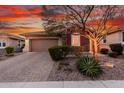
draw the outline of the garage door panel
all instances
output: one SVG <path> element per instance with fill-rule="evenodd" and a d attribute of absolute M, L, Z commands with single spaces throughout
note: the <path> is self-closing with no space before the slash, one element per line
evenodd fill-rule
<path fill-rule="evenodd" d="M 48 51 L 48 47 L 49 48 L 55 45 L 58 45 L 58 40 L 56 39 L 33 39 L 35 40 L 31 40 L 31 51 L 33 52 L 37 52 Z"/>

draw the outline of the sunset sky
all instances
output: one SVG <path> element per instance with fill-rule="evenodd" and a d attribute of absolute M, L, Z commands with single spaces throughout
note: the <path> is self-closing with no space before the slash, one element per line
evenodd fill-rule
<path fill-rule="evenodd" d="M 27 5 L 29 6 L 20 5 L 22 6 L 16 5 L 17 6 L 10 5 L 12 6 L 7 6 L 3 5 L 5 6 L 0 6 L 0 20 L 1 24 L 0 28 L 0 32 L 16 33 L 25 33 L 31 31 L 29 32 L 36 31 L 41 31 L 43 30 L 41 18 L 40 14 L 43 12 L 41 7 L 43 6 Z"/>
<path fill-rule="evenodd" d="M 42 24 L 42 18 L 46 17 L 42 15 L 44 12 L 44 10 L 43 6 L 37 5 L 10 5 L 12 6 L 8 5 L 9 6 L 5 5 L 1 5 L 0 8 L 0 32 L 4 32 L 18 34 L 30 32 L 43 31 L 44 31 Z M 121 16 L 117 18 L 113 20 L 112 19 L 112 24 L 117 26 L 120 25 L 124 25 L 124 16 Z M 124 7 L 122 7 L 121 6 L 120 10 L 123 14 L 124 12 Z M 52 9 L 52 6 L 46 6 L 50 8 L 48 9 Z"/>

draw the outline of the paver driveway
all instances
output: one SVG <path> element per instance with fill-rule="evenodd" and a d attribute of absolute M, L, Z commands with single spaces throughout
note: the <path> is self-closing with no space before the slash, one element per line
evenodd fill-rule
<path fill-rule="evenodd" d="M 53 65 L 53 62 L 50 57 L 48 53 L 46 52 L 39 53 L 35 52 L 27 52 L 29 53 L 25 53 L 21 55 L 11 58 L 7 59 L 9 60 L 0 61 L 0 82 L 32 82 L 43 81 L 47 80 L 48 77 Z"/>

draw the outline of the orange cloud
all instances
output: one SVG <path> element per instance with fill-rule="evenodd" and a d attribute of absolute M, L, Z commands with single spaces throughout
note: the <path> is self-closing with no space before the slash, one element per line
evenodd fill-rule
<path fill-rule="evenodd" d="M 15 8 L 13 11 L 14 14 L 29 14 L 33 15 L 34 14 L 38 14 L 44 11 L 43 10 L 43 9 L 39 7 L 40 8 L 27 9 L 29 10 L 20 8 Z"/>
<path fill-rule="evenodd" d="M 41 7 L 38 7 L 30 9 L 22 8 L 21 6 L 17 5 L 0 5 L 0 9 L 3 10 L 1 9 L 5 9 L 12 12 L 14 14 L 38 14 L 44 11 L 43 10 Z"/>
<path fill-rule="evenodd" d="M 21 6 L 17 5 L 19 6 L 15 5 L 0 5 L 0 11 L 2 12 L 6 12 L 4 16 L 3 17 L 3 13 L 0 17 L 0 21 L 7 21 L 20 20 L 24 20 L 34 18 L 41 18 L 43 17 L 38 15 L 40 14 L 45 10 L 40 7 L 35 7 L 28 9 L 30 8 L 25 8 Z"/>
<path fill-rule="evenodd" d="M 31 14 L 38 14 L 44 12 L 44 10 L 43 9 L 39 7 L 40 8 L 34 8 L 29 10 Z"/>
<path fill-rule="evenodd" d="M 120 16 L 122 17 L 118 17 L 113 19 L 108 20 L 107 25 L 110 26 L 123 26 L 124 24 L 124 16 Z M 94 20 L 87 23 L 90 25 L 97 26 L 100 21 L 101 20 Z"/>
<path fill-rule="evenodd" d="M 0 28 L 0 31 L 4 32 L 2 31 L 4 31 L 8 33 L 19 34 L 30 32 L 44 31 L 44 28 L 40 27 L 42 28 L 38 27 L 9 27 L 5 28 Z"/>
<path fill-rule="evenodd" d="M 49 17 L 57 19 L 61 19 L 65 17 L 64 16 L 63 14 L 56 14 L 52 15 L 42 16 L 42 13 L 46 11 L 45 10 L 43 7 L 37 7 L 29 8 L 25 8 L 21 6 L 17 5 L 0 5 L 0 9 L 1 11 L 5 11 L 9 14 L 3 16 L 2 14 L 0 17 L 0 21 L 10 21 L 21 20 L 25 20 L 35 18 L 45 18 Z M 48 10 L 49 9 L 53 9 L 55 7 L 51 6 L 46 6 Z"/>
<path fill-rule="evenodd" d="M 12 12 L 14 13 L 12 14 L 31 14 L 30 11 L 23 9 L 19 8 L 15 8 Z"/>
<path fill-rule="evenodd" d="M 35 15 L 29 16 L 20 15 L 16 16 L 18 15 L 14 15 L 12 16 L 0 16 L 0 21 L 8 21 L 21 20 L 25 20 L 35 18 L 43 18 L 43 16 L 39 16 Z"/>
<path fill-rule="evenodd" d="M 111 24 L 114 26 L 124 26 L 124 16 L 120 16 L 122 17 L 118 17 L 112 20 L 108 20 L 113 23 Z"/>

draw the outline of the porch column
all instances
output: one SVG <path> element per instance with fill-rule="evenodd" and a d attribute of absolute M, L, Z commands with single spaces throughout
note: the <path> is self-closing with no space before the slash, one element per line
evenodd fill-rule
<path fill-rule="evenodd" d="M 25 39 L 25 46 L 23 50 L 25 52 L 29 52 L 29 39 Z"/>
<path fill-rule="evenodd" d="M 62 45 L 62 38 L 59 38 L 58 41 L 58 45 Z"/>
<path fill-rule="evenodd" d="M 93 51 L 93 44 L 92 40 L 89 40 L 89 44 L 90 48 L 89 52 L 92 53 Z"/>

